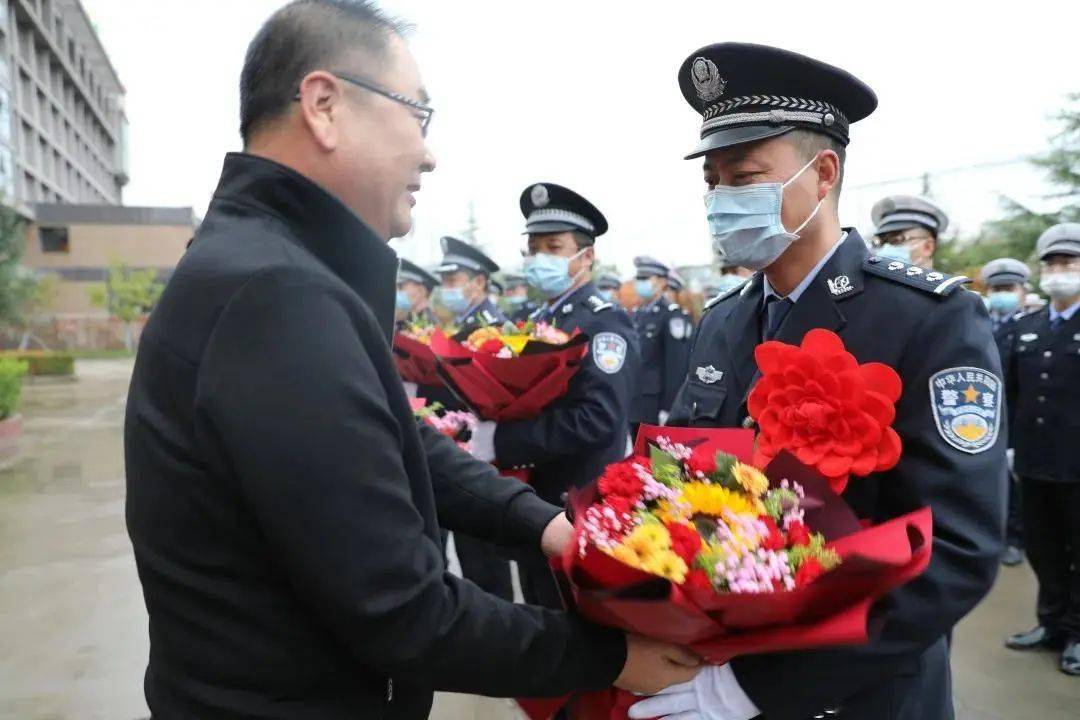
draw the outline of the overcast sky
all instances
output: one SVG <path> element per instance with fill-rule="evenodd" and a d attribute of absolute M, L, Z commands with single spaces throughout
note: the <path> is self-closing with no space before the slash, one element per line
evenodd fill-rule
<path fill-rule="evenodd" d="M 483 244 L 506 266 L 519 261 L 522 223 L 516 200 L 524 187 L 541 179 L 566 185 L 589 197 L 607 216 L 612 229 L 597 244 L 601 257 L 629 273 L 633 256 L 648 252 L 676 264 L 706 263 L 711 255 L 703 215 L 701 162 L 681 160 L 697 139 L 700 120 L 677 91 L 676 70 L 687 55 L 707 43 L 735 40 L 779 45 L 844 67 L 874 87 L 881 103 L 876 113 L 853 127 L 841 214 L 844 223 L 869 230 L 869 208 L 878 197 L 894 192 L 919 192 L 923 172 L 932 172 L 930 191 L 953 217 L 958 232 L 970 233 L 996 212 L 1001 193 L 1040 207 L 1047 191 L 1040 174 L 1013 160 L 1044 149 L 1065 94 L 1080 91 L 1080 57 L 1076 50 L 1080 3 L 1036 0 L 1002 5 L 949 2 L 748 2 L 680 0 L 644 4 L 614 0 L 387 0 L 383 5 L 418 25 L 411 42 L 436 110 L 429 139 L 439 163 L 436 172 L 425 179 L 415 213 L 415 237 L 393 243 L 400 253 L 428 265 L 437 259 L 438 237 L 463 230 L 473 201 Z M 263 20 L 284 0 L 83 0 L 125 85 L 130 132 L 131 179 L 124 198 L 129 205 L 192 205 L 201 216 L 217 181 L 224 152 L 239 149 L 237 82 L 246 45 Z"/>

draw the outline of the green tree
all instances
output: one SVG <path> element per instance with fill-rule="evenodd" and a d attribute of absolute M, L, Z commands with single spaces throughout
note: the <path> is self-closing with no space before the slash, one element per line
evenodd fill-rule
<path fill-rule="evenodd" d="M 157 278 L 157 271 L 151 268 L 145 269 L 132 269 L 121 263 L 110 263 L 107 279 L 103 287 L 96 288 L 91 291 L 91 301 L 97 306 L 106 308 L 110 314 L 125 323 L 125 346 L 128 351 L 133 349 L 133 323 L 152 310 L 157 303 L 165 287 Z"/>
<path fill-rule="evenodd" d="M 934 263 L 946 271 L 974 276 L 985 262 L 1000 257 L 1012 257 L 1030 262 L 1034 260 L 1035 245 L 1040 234 L 1056 223 L 1080 221 L 1080 92 L 1068 95 L 1066 106 L 1056 117 L 1061 124 L 1061 131 L 1050 140 L 1050 150 L 1032 159 L 1034 165 L 1044 170 L 1056 190 L 1051 197 L 1062 200 L 1062 207 L 1056 212 L 1039 213 L 1010 198 L 1002 198 L 1004 216 L 984 224 L 978 236 L 971 242 L 942 247 Z"/>

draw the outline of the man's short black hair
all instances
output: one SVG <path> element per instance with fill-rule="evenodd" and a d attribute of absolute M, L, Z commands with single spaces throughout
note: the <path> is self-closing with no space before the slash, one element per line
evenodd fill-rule
<path fill-rule="evenodd" d="M 361 50 L 376 64 L 384 57 L 388 39 L 393 35 L 403 36 L 411 29 L 408 25 L 387 15 L 372 0 L 294 0 L 273 14 L 261 28 L 249 45 L 240 79 L 240 134 L 246 146 L 254 133 L 267 123 L 281 117 L 289 107 L 303 78 L 312 71 L 319 69 L 334 70 L 334 65 L 352 51 Z M 353 72 L 364 74 L 364 68 L 350 67 Z"/>
<path fill-rule="evenodd" d="M 833 194 L 838 198 L 842 187 L 846 157 L 846 147 L 832 136 L 810 130 L 796 129 L 786 133 L 783 137 L 787 138 L 797 149 L 805 162 L 808 162 L 823 150 L 831 150 L 837 154 L 839 159 L 839 173 L 837 181 L 833 189 Z"/>

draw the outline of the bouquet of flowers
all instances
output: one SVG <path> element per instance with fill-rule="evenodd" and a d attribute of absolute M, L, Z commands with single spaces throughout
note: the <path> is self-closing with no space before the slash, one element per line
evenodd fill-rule
<path fill-rule="evenodd" d="M 442 386 L 442 381 L 437 372 L 437 361 L 431 349 L 431 338 L 439 328 L 433 323 L 417 321 L 403 327 L 395 333 L 392 350 L 399 373 L 403 381 L 419 385 Z"/>
<path fill-rule="evenodd" d="M 423 399 L 415 399 L 413 407 L 414 416 L 419 420 L 455 441 L 459 447 L 467 452 L 471 452 L 471 443 L 472 433 L 478 422 L 476 416 L 466 411 L 449 411 L 440 403 L 427 404 Z"/>
<path fill-rule="evenodd" d="M 439 372 L 445 384 L 484 420 L 507 421 L 534 417 L 546 406 L 566 393 L 570 380 L 579 368 L 588 348 L 589 337 L 581 333 L 568 334 L 547 324 L 530 322 L 517 324 L 508 323 L 501 327 L 490 326 L 478 329 L 466 336 L 453 339 L 444 332 L 436 331 L 431 338 L 431 349 L 438 361 Z"/>
<path fill-rule="evenodd" d="M 933 521 L 928 507 L 874 526 L 861 522 L 839 495 L 851 477 L 891 468 L 900 458 L 900 441 L 890 426 L 901 387 L 894 370 L 878 364 L 859 365 L 832 332 L 813 330 L 798 347 L 772 341 L 758 347 L 755 354 L 762 374 L 748 404 L 761 429 L 755 441 L 752 430 L 642 427 L 631 458 L 610 466 L 592 487 L 571 494 L 576 543 L 552 563 L 568 605 L 594 621 L 694 649 L 707 662 L 721 664 L 741 655 L 868 643 L 871 609 L 887 593 L 923 573 L 930 560 Z M 633 699 L 612 690 L 578 698 L 574 705 L 580 717 L 622 718 Z M 532 718 L 546 718 L 565 700 L 519 701 Z"/>

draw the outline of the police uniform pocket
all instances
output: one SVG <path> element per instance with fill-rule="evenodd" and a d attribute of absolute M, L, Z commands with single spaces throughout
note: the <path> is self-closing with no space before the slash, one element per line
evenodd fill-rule
<path fill-rule="evenodd" d="M 692 379 L 686 384 L 687 399 L 686 404 L 689 410 L 691 424 L 698 421 L 719 421 L 721 412 L 727 394 L 726 387 L 719 385 L 708 385 Z"/>

